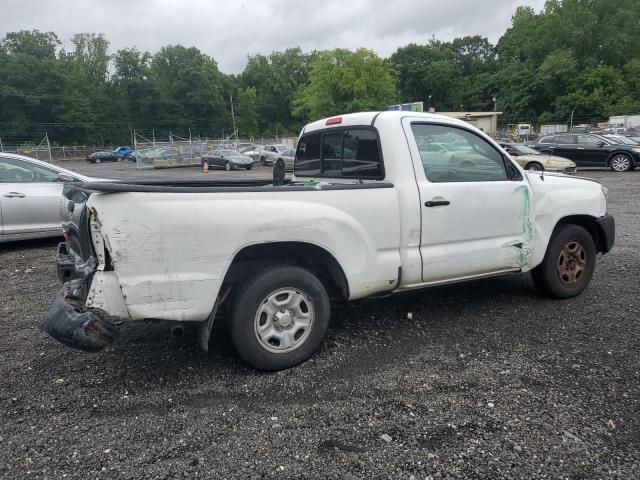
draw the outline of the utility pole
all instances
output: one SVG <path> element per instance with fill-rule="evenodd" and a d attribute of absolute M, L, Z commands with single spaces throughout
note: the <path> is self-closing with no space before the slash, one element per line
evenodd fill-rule
<path fill-rule="evenodd" d="M 232 95 L 232 91 L 230 90 L 229 92 L 231 108 L 232 124 L 232 125 L 236 140 L 236 146 L 237 148 L 238 140 L 238 132 L 236 128 L 235 118 L 234 111 L 233 100 Z"/>

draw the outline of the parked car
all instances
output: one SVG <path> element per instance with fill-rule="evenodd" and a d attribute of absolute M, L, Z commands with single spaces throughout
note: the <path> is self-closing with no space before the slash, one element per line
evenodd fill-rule
<path fill-rule="evenodd" d="M 223 168 L 228 171 L 239 168 L 249 170 L 253 168 L 254 163 L 253 159 L 234 150 L 212 150 L 202 155 L 201 162 L 204 166 L 205 161 L 210 167 L 216 167 Z"/>
<path fill-rule="evenodd" d="M 543 153 L 563 157 L 571 160 L 579 167 L 608 167 L 617 172 L 622 172 L 635 169 L 637 164 L 640 160 L 640 146 L 626 145 L 617 144 L 601 136 L 584 133 L 562 133 L 542 137 L 528 146 Z"/>
<path fill-rule="evenodd" d="M 540 152 L 524 145 L 511 142 L 499 142 L 500 146 L 521 166 L 526 170 L 539 171 L 547 171 L 571 174 L 576 173 L 576 164 L 572 161 L 565 158 L 543 154 Z"/>
<path fill-rule="evenodd" d="M 255 162 L 259 160 L 260 156 L 264 149 L 264 146 L 253 146 L 253 147 L 246 150 L 243 149 L 243 151 L 239 150 L 238 151 L 243 154 L 252 158 Z"/>
<path fill-rule="evenodd" d="M 78 182 L 97 181 L 97 179 L 81 175 L 60 167 L 24 156 L 5 153 L 0 153 L 0 243 L 15 240 L 62 236 L 62 222 L 65 217 L 66 207 L 62 193 L 64 182 Z"/>
<path fill-rule="evenodd" d="M 614 218 L 607 214 L 607 190 L 594 180 L 551 173 L 526 172 L 488 136 L 465 121 L 428 113 L 387 111 L 349 114 L 305 125 L 296 150 L 295 179 L 275 187 L 271 180 L 202 182 L 89 183 L 67 189 L 69 215 L 65 227 L 69 240 L 59 248 L 57 267 L 63 286 L 53 300 L 43 325 L 47 333 L 69 346 L 94 352 L 115 341 L 122 323 L 141 319 L 199 323 L 198 342 L 206 351 L 213 325 L 224 314 L 234 348 L 247 363 L 261 370 L 288 368 L 307 360 L 320 345 L 329 327 L 331 299 L 347 301 L 515 272 L 531 272 L 535 286 L 553 298 L 571 298 L 585 291 L 594 273 L 598 252 L 607 253 L 614 243 Z M 483 156 L 484 162 L 441 166 L 422 159 L 418 147 L 437 137 L 442 145 L 465 143 L 470 147 L 455 155 Z"/>
<path fill-rule="evenodd" d="M 286 145 L 280 144 L 265 145 L 263 149 L 259 155 L 261 165 L 273 165 L 279 154 L 280 155 L 284 152 L 290 149 L 291 147 Z"/>
<path fill-rule="evenodd" d="M 92 163 L 98 164 L 102 162 L 109 161 L 123 161 L 123 157 L 115 153 L 108 151 L 98 151 L 92 153 L 87 156 L 86 161 Z"/>
<path fill-rule="evenodd" d="M 129 146 L 119 146 L 113 150 L 113 153 L 125 159 L 126 159 L 128 155 L 136 154 L 135 153 L 135 149 Z"/>
<path fill-rule="evenodd" d="M 288 171 L 293 171 L 294 166 L 295 154 L 295 149 L 290 149 L 283 152 L 276 156 L 276 160 L 281 159 L 285 162 L 285 169 Z"/>

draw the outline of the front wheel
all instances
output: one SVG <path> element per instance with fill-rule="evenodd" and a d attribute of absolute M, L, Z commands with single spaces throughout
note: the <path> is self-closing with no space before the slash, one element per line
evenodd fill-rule
<path fill-rule="evenodd" d="M 230 163 L 230 162 L 226 161 L 228 162 L 226 162 L 224 167 L 226 171 L 231 171 L 232 167 Z"/>
<path fill-rule="evenodd" d="M 631 170 L 633 167 L 633 163 L 630 157 L 624 154 L 617 154 L 610 160 L 610 166 L 613 171 L 620 172 L 625 172 Z"/>
<path fill-rule="evenodd" d="M 277 266 L 263 270 L 240 286 L 232 308 L 230 331 L 233 343 L 240 356 L 251 366 L 260 370 L 271 371 L 289 368 L 306 361 L 319 347 L 328 329 L 330 313 L 330 304 L 326 290 L 317 277 L 305 269 L 295 266 Z"/>
<path fill-rule="evenodd" d="M 582 227 L 575 225 L 560 225 L 554 233 L 549 243 L 543 262 L 531 271 L 532 278 L 536 287 L 544 293 L 554 298 L 568 298 L 576 296 L 583 292 L 589 284 L 595 270 L 596 254 L 594 241 L 590 234 Z"/>
<path fill-rule="evenodd" d="M 101 163 L 101 159 L 100 158 L 96 158 L 94 161 L 94 163 L 98 164 Z"/>

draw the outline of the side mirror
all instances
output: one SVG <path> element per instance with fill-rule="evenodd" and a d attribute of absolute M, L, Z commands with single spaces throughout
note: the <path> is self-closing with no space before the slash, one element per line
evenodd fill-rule
<path fill-rule="evenodd" d="M 59 173 L 58 176 L 58 181 L 66 183 L 73 182 L 77 181 L 76 180 L 75 178 L 67 174 L 63 173 Z"/>
<path fill-rule="evenodd" d="M 598 147 L 602 147 L 606 145 L 604 141 L 599 141 L 597 144 Z"/>

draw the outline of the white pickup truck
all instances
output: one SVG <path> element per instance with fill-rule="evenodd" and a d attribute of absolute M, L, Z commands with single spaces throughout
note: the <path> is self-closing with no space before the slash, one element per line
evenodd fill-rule
<path fill-rule="evenodd" d="M 344 301 L 515 272 L 532 272 L 533 283 L 550 297 L 565 298 L 580 294 L 593 278 L 597 252 L 607 253 L 614 243 L 614 220 L 607 212 L 607 190 L 595 181 L 546 172 L 525 172 L 489 137 L 469 124 L 443 116 L 411 112 L 353 113 L 305 125 L 297 145 L 294 180 L 279 182 L 266 181 L 94 183 L 67 186 L 69 220 L 64 225 L 66 241 L 60 245 L 57 258 L 58 274 L 64 284 L 42 324 L 47 333 L 70 346 L 94 352 L 113 342 L 123 321 L 154 320 L 200 322 L 198 343 L 206 351 L 213 322 L 224 318 L 237 352 L 253 367 L 265 370 L 285 369 L 308 359 L 319 346 L 329 326 L 331 300 Z"/>

